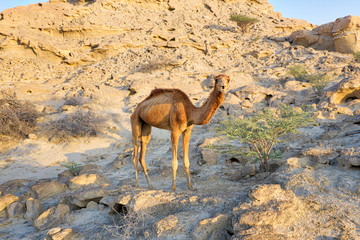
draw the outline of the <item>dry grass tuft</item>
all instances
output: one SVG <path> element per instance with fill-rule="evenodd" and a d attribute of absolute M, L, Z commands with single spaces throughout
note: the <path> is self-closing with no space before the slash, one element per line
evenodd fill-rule
<path fill-rule="evenodd" d="M 103 130 L 105 126 L 105 118 L 97 115 L 89 111 L 80 110 L 73 113 L 67 115 L 63 118 L 57 120 L 51 121 L 43 125 L 42 135 L 46 137 L 51 141 L 59 142 L 63 142 L 68 140 L 72 138 L 87 137 L 98 136 Z"/>
<path fill-rule="evenodd" d="M 0 100 L 0 135 L 8 136 L 9 137 L 18 139 L 25 138 L 31 133 L 35 130 L 36 125 L 36 121 L 40 114 L 32 103 L 25 101 L 20 100 L 15 97 L 3 94 L 3 96 Z"/>

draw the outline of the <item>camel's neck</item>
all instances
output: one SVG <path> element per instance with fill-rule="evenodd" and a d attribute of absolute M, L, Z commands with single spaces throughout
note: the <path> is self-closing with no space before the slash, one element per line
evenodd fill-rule
<path fill-rule="evenodd" d="M 199 125 L 203 125 L 208 123 L 211 119 L 215 113 L 215 112 L 222 103 L 224 100 L 224 93 L 222 93 L 214 89 L 210 94 L 203 106 L 196 108 L 196 109 L 193 114 L 193 118 L 194 124 Z"/>

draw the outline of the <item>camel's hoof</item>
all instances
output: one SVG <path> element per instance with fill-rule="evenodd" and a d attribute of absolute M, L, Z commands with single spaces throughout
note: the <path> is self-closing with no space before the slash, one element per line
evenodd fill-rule
<path fill-rule="evenodd" d="M 173 186 L 171 189 L 173 190 L 171 191 L 176 191 L 176 187 Z"/>
<path fill-rule="evenodd" d="M 154 190 L 156 189 L 152 186 L 149 186 L 149 190 Z"/>

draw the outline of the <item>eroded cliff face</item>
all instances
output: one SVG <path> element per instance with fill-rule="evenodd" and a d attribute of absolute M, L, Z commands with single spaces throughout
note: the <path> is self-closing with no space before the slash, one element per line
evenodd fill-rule
<path fill-rule="evenodd" d="M 81 65 L 91 63 L 114 56 L 130 49 L 142 49 L 152 46 L 159 48 L 193 48 L 199 51 L 209 51 L 233 46 L 236 39 L 229 32 L 234 29 L 235 24 L 229 21 L 229 15 L 234 14 L 245 14 L 261 19 L 261 23 L 255 32 L 262 35 L 269 34 L 273 35 L 276 31 L 287 31 L 300 29 L 311 26 L 305 22 L 283 19 L 279 13 L 273 12 L 272 7 L 265 1 L 184 1 L 180 4 L 176 1 L 111 1 L 99 0 L 89 2 L 53 1 L 5 10 L 1 14 L 0 28 L 1 42 L 1 55 L 9 57 L 19 57 L 27 59 L 42 59 L 51 63 L 63 63 L 69 65 Z"/>
<path fill-rule="evenodd" d="M 84 110 L 101 115 L 106 126 L 102 134 L 96 137 L 71 139 L 65 142 L 57 142 L 36 132 L 18 142 L 2 141 L 0 165 L 0 218 L 5 222 L 0 224 L 0 237 L 6 239 L 41 238 L 108 239 L 112 238 L 151 239 L 276 239 L 342 238 L 357 239 L 359 230 L 358 208 L 359 158 L 359 81 L 360 67 L 352 55 L 289 45 L 288 36 L 296 30 L 312 30 L 315 26 L 302 20 L 284 18 L 265 0 L 206 0 L 164 1 L 160 0 L 118 1 L 107 0 L 87 1 L 52 0 L 48 2 L 5 10 L 0 15 L 0 94 L 6 93 L 31 102 L 41 114 L 37 123 L 40 127 Z M 169 133 L 154 128 L 146 156 L 150 177 L 156 190 L 147 190 L 143 173 L 139 173 L 141 187 L 136 189 L 131 156 L 132 144 L 129 118 L 136 105 L 147 96 L 153 88 L 181 88 L 198 107 L 206 100 L 213 86 L 213 76 L 220 73 L 231 75 L 230 87 L 224 102 L 208 125 L 194 127 L 190 145 L 191 176 L 197 192 L 187 192 L 185 172 L 180 162 L 177 178 L 177 192 L 171 192 L 172 169 Z M 230 116 L 243 117 L 268 106 L 275 107 L 281 104 L 297 106 L 309 105 L 319 126 L 301 129 L 302 135 L 288 137 L 277 147 L 285 154 L 279 162 L 271 161 L 272 173 L 262 173 L 258 163 L 220 154 L 205 146 L 222 142 L 213 131 L 216 123 Z M 321 96 L 315 95 L 310 82 L 289 76 L 288 68 L 298 64 L 304 65 L 309 74 L 330 75 L 332 79 Z M 247 32 L 241 32 L 229 18 L 233 14 L 243 14 L 260 20 Z M 83 165 L 76 176 L 60 164 L 74 162 Z M 318 27 L 325 33 L 329 25 Z"/>

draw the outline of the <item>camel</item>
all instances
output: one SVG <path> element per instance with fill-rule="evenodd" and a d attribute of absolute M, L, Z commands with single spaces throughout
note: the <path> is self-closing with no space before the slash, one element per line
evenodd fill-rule
<path fill-rule="evenodd" d="M 150 95 L 138 104 L 131 116 L 132 138 L 134 146 L 133 157 L 133 162 L 135 169 L 136 186 L 139 186 L 138 175 L 138 163 L 137 158 L 139 146 L 139 141 L 141 146 L 139 161 L 143 169 L 149 188 L 153 189 L 146 169 L 145 158 L 146 147 L 150 139 L 151 131 L 152 126 L 157 128 L 169 130 L 171 133 L 172 155 L 172 165 L 173 175 L 172 190 L 176 191 L 176 176 L 178 165 L 177 154 L 179 137 L 182 133 L 183 149 L 183 161 L 186 173 L 186 177 L 188 189 L 195 191 L 190 180 L 188 150 L 191 132 L 194 125 L 203 125 L 208 123 L 211 119 L 215 112 L 224 100 L 225 94 L 227 90 L 230 79 L 228 75 L 219 75 L 215 77 L 215 85 L 208 98 L 204 104 L 200 107 L 195 107 L 187 95 L 182 91 L 178 89 L 155 89 L 151 91 Z"/>

